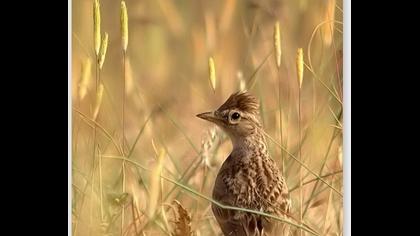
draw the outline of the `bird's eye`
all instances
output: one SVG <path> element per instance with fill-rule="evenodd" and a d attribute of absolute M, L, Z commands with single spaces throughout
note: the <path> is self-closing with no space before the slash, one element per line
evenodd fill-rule
<path fill-rule="evenodd" d="M 238 112 L 234 112 L 231 116 L 232 121 L 233 120 L 236 120 L 240 118 L 240 114 Z"/>

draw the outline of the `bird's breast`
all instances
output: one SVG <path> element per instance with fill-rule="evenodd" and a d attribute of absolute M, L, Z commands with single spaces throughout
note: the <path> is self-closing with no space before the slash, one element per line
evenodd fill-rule
<path fill-rule="evenodd" d="M 262 155 L 255 155 L 255 153 L 247 153 L 236 151 L 231 154 L 225 162 L 220 170 L 216 184 L 223 188 L 224 195 L 229 195 L 232 200 L 230 203 L 236 206 L 245 207 L 253 209 L 265 209 L 267 205 L 277 205 L 280 195 L 286 191 L 287 194 L 287 188 L 284 184 L 283 179 L 275 163 L 270 157 Z"/>

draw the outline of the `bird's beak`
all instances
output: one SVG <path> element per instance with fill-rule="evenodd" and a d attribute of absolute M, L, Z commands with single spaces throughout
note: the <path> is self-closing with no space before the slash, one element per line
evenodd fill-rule
<path fill-rule="evenodd" d="M 199 118 L 212 122 L 216 122 L 218 119 L 214 114 L 214 112 L 205 112 L 203 113 L 195 115 Z"/>

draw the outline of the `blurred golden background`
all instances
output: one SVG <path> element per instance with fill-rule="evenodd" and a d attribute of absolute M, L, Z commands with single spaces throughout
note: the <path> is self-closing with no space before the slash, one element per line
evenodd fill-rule
<path fill-rule="evenodd" d="M 125 55 L 122 48 L 120 19 L 121 1 L 100 0 L 101 21 L 100 32 L 102 37 L 107 33 L 109 37 L 102 69 L 98 69 L 94 47 L 94 0 L 72 0 L 72 191 L 73 235 L 181 235 L 183 225 L 196 235 L 222 235 L 212 214 L 209 201 L 180 186 L 184 185 L 210 198 L 215 176 L 231 149 L 230 141 L 220 129 L 195 117 L 199 113 L 215 109 L 236 91 L 246 88 L 261 100 L 261 120 L 265 130 L 275 142 L 267 139 L 272 157 L 284 172 L 293 203 L 292 214 L 299 218 L 299 165 L 287 152 L 297 157 L 300 140 L 302 147 L 302 160 L 316 175 L 304 169 L 303 192 L 304 223 L 320 235 L 343 235 L 342 202 L 342 49 L 343 44 L 342 1 L 328 0 L 263 0 L 259 1 L 233 0 L 195 1 L 189 0 L 125 0 L 128 16 L 128 45 Z M 281 65 L 276 65 L 277 52 L 274 45 L 274 26 L 277 21 L 280 27 Z M 303 48 L 303 84 L 299 89 L 296 56 L 298 48 Z M 216 82 L 214 91 L 209 80 L 209 57 L 214 59 Z M 160 175 L 175 180 L 177 184 L 158 177 Z M 300 93 L 301 115 L 297 112 Z M 291 227 L 291 234 L 297 234 L 296 228 Z M 299 119 L 302 137 L 299 141 Z"/>

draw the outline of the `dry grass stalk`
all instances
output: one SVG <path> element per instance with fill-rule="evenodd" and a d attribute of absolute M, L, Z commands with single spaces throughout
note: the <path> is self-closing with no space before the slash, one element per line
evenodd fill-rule
<path fill-rule="evenodd" d="M 121 11 L 120 18 L 121 28 L 122 46 L 122 47 L 125 53 L 126 52 L 128 44 L 128 18 L 127 9 L 125 1 L 121 1 Z"/>
<path fill-rule="evenodd" d="M 299 86 L 298 95 L 298 118 L 299 148 L 299 158 L 302 163 L 303 160 L 302 156 L 301 135 L 301 90 L 303 79 L 303 70 L 304 66 L 303 59 L 303 49 L 298 47 L 296 59 L 296 63 L 297 77 Z M 303 201 L 304 203 L 303 196 L 303 177 L 302 166 L 300 166 L 299 169 L 299 218 L 302 223 L 303 219 Z M 299 233 L 300 236 L 304 235 L 303 234 L 303 232 L 300 228 Z"/>
<path fill-rule="evenodd" d="M 146 211 L 147 201 L 147 195 L 145 191 L 143 186 L 141 177 L 136 174 L 130 165 L 125 166 L 125 174 L 127 187 L 126 189 L 127 193 L 123 193 L 123 195 L 131 196 L 131 223 L 137 236 L 138 228 L 141 224 L 143 220 L 143 216 L 142 212 Z M 124 207 L 128 201 L 127 199 L 124 204 L 120 204 L 120 207 Z M 126 226 L 124 230 L 130 227 L 132 226 Z"/>
<path fill-rule="evenodd" d="M 277 139 L 282 141 L 283 143 L 282 126 L 281 111 L 282 110 L 278 109 L 275 114 L 276 127 L 276 131 Z M 284 161 L 285 157 L 284 157 L 282 152 L 280 150 L 281 156 L 281 169 L 282 173 L 285 173 L 285 163 Z"/>
<path fill-rule="evenodd" d="M 281 46 L 280 28 L 280 24 L 278 21 L 275 23 L 274 30 L 274 46 L 275 52 L 276 64 L 277 68 L 280 68 L 281 62 L 281 53 L 282 55 Z"/>
<path fill-rule="evenodd" d="M 103 95 L 104 87 L 102 83 L 100 83 L 98 87 L 98 90 L 96 96 L 96 103 L 94 109 L 93 116 L 93 120 L 96 120 L 97 117 L 99 112 L 102 101 Z"/>
<path fill-rule="evenodd" d="M 209 77 L 212 89 L 213 89 L 213 92 L 215 92 L 216 86 L 216 76 L 215 65 L 213 57 L 210 57 L 209 60 Z"/>
<path fill-rule="evenodd" d="M 246 91 L 246 82 L 243 76 L 243 75 L 242 71 L 238 71 L 237 74 L 237 78 L 239 81 L 239 91 Z"/>
<path fill-rule="evenodd" d="M 102 151 L 101 151 L 98 146 L 99 154 L 98 162 L 99 176 L 99 190 L 100 188 L 99 194 L 100 204 L 101 222 L 103 223 L 105 222 L 104 213 L 103 195 L 103 185 L 102 164 Z"/>
<path fill-rule="evenodd" d="M 123 52 L 123 88 L 122 111 L 122 148 L 124 153 L 125 147 L 125 101 L 126 81 L 126 74 L 125 70 L 126 64 L 126 54 L 128 43 L 128 18 L 127 9 L 125 1 L 121 1 L 120 17 L 121 39 L 122 46 Z M 122 166 L 122 191 L 125 192 L 126 188 L 125 161 L 123 161 Z M 121 214 L 121 234 L 123 231 L 125 219 L 125 209 L 123 206 Z M 134 223 L 135 227 L 136 225 L 135 221 Z"/>
<path fill-rule="evenodd" d="M 340 166 L 342 166 L 343 158 L 343 148 L 341 144 L 338 149 L 338 158 Z"/>
<path fill-rule="evenodd" d="M 175 219 L 173 220 L 174 228 L 172 233 L 170 234 L 173 236 L 192 236 L 193 234 L 191 227 L 191 217 L 187 210 L 176 200 L 174 200 L 172 204 L 176 206 L 172 209 L 174 209 L 174 213 Z"/>
<path fill-rule="evenodd" d="M 211 11 L 205 11 L 204 14 L 204 18 L 206 37 L 206 41 L 207 47 L 209 51 L 213 51 L 214 50 L 216 46 L 217 34 L 217 27 L 215 16 L 213 12 Z"/>
<path fill-rule="evenodd" d="M 211 167 L 215 165 L 214 160 L 210 160 L 210 154 L 212 151 L 212 149 L 216 141 L 216 129 L 217 128 L 213 127 L 207 133 L 204 139 L 202 139 L 202 142 L 201 149 L 205 165 L 208 167 Z"/>
<path fill-rule="evenodd" d="M 239 87 L 240 91 L 246 91 L 246 83 L 244 79 L 242 79 L 240 80 L 240 84 L 239 86 L 240 88 Z"/>
<path fill-rule="evenodd" d="M 168 219 L 165 209 L 165 205 L 167 204 L 162 204 L 161 206 L 161 210 L 162 220 L 164 224 L 164 228 L 168 231 L 170 231 L 170 228 Z"/>
<path fill-rule="evenodd" d="M 90 58 L 86 58 L 83 62 L 82 65 L 82 69 L 81 78 L 78 86 L 79 86 L 78 94 L 80 100 L 83 100 L 87 93 L 88 86 L 89 82 L 89 79 L 91 75 L 92 69 L 92 61 Z"/>
<path fill-rule="evenodd" d="M 221 31 L 223 32 L 229 29 L 231 24 L 235 9 L 237 0 L 228 0 L 226 1 L 225 2 L 225 6 L 224 4 L 223 10 L 221 15 L 220 26 Z"/>
<path fill-rule="evenodd" d="M 313 202 L 314 203 L 310 204 L 309 208 L 315 208 L 324 204 L 327 200 L 327 198 L 322 198 L 318 200 Z"/>
<path fill-rule="evenodd" d="M 159 5 L 165 18 L 166 18 L 169 28 L 173 34 L 174 33 L 177 37 L 181 35 L 185 32 L 185 28 L 183 20 L 177 8 L 177 6 L 176 2 L 172 1 L 158 0 L 157 2 Z"/>
<path fill-rule="evenodd" d="M 94 0 L 93 11 L 94 30 L 94 44 L 95 54 L 98 56 L 101 44 L 101 32 L 100 34 L 101 28 L 101 22 L 100 9 L 100 5 L 99 0 Z"/>
<path fill-rule="evenodd" d="M 125 61 L 126 65 L 126 74 L 125 78 L 126 82 L 125 91 L 127 95 L 129 95 L 133 92 L 134 88 L 133 70 L 131 64 L 131 62 L 128 56 L 127 56 Z"/>
<path fill-rule="evenodd" d="M 329 0 L 327 5 L 324 17 L 324 21 L 329 22 L 325 24 L 323 32 L 324 43 L 326 46 L 330 46 L 332 42 L 334 33 L 334 27 L 335 13 L 335 9 L 336 1 L 334 0 Z"/>
<path fill-rule="evenodd" d="M 324 235 L 329 235 L 329 232 L 333 224 L 332 223 L 337 216 L 331 214 L 330 209 L 332 206 L 333 202 L 332 194 L 332 190 L 329 191 L 328 199 L 325 200 L 328 200 L 325 212 L 324 222 L 322 231 Z M 334 180 L 334 177 L 333 178 Z"/>
<path fill-rule="evenodd" d="M 302 48 L 298 48 L 297 52 L 296 61 L 297 75 L 299 86 L 299 88 L 301 88 L 303 81 L 304 64 L 303 59 L 303 50 Z"/>
<path fill-rule="evenodd" d="M 142 183 L 139 183 L 139 177 L 141 181 L 141 177 L 137 176 L 137 175 L 130 166 L 127 165 L 126 170 L 126 175 L 127 191 L 132 197 L 135 205 L 138 209 L 142 211 L 142 212 L 146 210 L 147 202 L 145 201 L 146 197 L 146 194 Z"/>
<path fill-rule="evenodd" d="M 98 63 L 101 70 L 104 62 L 107 50 L 108 44 L 108 33 L 105 32 L 105 34 L 102 40 L 100 49 L 99 54 Z"/>
<path fill-rule="evenodd" d="M 157 165 L 151 173 L 150 184 L 150 191 L 149 200 L 150 200 L 147 211 L 148 217 L 151 218 L 153 217 L 158 204 L 160 191 L 160 177 L 162 170 L 163 164 L 163 160 L 166 154 L 165 149 L 161 148 L 159 152 L 158 162 Z"/>

